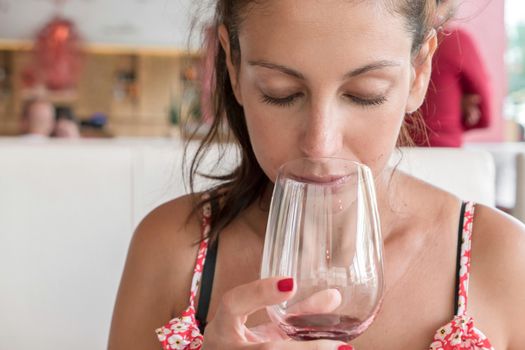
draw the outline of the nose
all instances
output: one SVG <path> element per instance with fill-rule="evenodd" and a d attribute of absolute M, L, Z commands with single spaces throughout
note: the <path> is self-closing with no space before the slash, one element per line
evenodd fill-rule
<path fill-rule="evenodd" d="M 300 135 L 300 148 L 304 157 L 311 157 L 315 158 L 322 157 L 335 157 L 339 155 L 343 145 L 343 129 L 335 108 L 326 103 L 311 109 L 305 119 Z"/>

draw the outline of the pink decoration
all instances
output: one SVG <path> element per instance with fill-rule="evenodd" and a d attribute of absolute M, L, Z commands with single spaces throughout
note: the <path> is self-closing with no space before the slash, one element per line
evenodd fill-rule
<path fill-rule="evenodd" d="M 81 46 L 81 39 L 75 28 L 74 24 L 69 20 L 59 17 L 55 17 L 38 32 L 33 51 L 34 56 L 32 65 L 24 72 L 23 77 L 24 83 L 29 86 L 33 85 L 36 83 L 41 83 L 50 90 L 60 90 L 69 89 L 75 87 L 80 71 L 82 61 Z"/>

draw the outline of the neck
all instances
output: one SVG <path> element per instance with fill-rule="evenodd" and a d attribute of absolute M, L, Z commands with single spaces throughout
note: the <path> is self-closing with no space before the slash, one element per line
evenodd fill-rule
<path fill-rule="evenodd" d="M 378 178 L 375 179 L 377 203 L 381 224 L 383 241 L 386 241 L 394 232 L 398 231 L 400 223 L 400 216 L 407 212 L 408 205 L 406 198 L 401 190 L 401 184 L 403 177 L 395 168 L 387 167 Z"/>

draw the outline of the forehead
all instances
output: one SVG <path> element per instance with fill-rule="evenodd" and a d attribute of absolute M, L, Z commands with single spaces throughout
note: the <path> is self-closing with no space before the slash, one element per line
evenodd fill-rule
<path fill-rule="evenodd" d="M 405 26 L 405 19 L 400 15 L 388 10 L 382 0 L 268 0 L 252 6 L 245 14 L 239 33 L 241 52 L 246 55 L 263 56 L 284 54 L 289 60 L 314 58 L 329 62 L 333 58 L 360 60 L 383 58 L 387 55 L 410 55 L 411 37 Z"/>

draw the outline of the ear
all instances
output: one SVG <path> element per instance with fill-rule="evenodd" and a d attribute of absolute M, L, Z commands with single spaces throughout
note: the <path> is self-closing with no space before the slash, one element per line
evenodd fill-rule
<path fill-rule="evenodd" d="M 219 40 L 224 51 L 225 52 L 226 64 L 229 76 L 233 91 L 238 103 L 242 106 L 242 100 L 238 80 L 238 73 L 237 69 L 233 63 L 231 55 L 229 34 L 227 29 L 225 25 L 221 24 L 218 29 Z"/>
<path fill-rule="evenodd" d="M 416 111 L 422 104 L 426 95 L 430 79 L 432 68 L 432 58 L 437 47 L 437 38 L 436 31 L 434 29 L 425 41 L 414 59 L 411 76 L 411 85 L 406 107 L 406 113 L 410 114 Z"/>

